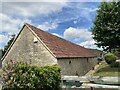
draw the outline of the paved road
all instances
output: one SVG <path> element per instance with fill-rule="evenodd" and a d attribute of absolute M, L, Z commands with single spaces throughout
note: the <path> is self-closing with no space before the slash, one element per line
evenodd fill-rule
<path fill-rule="evenodd" d="M 90 77 L 92 76 L 62 76 L 62 80 L 69 80 L 67 81 L 71 80 L 76 81 L 81 81 L 79 82 L 84 81 L 96 81 L 99 82 L 97 81 L 110 82 L 116 82 L 120 81 L 120 77 L 109 77 L 95 76 Z"/>
<path fill-rule="evenodd" d="M 101 80 L 107 82 L 119 82 L 120 81 L 120 77 L 102 77 Z"/>
<path fill-rule="evenodd" d="M 86 87 L 90 87 L 99 88 L 107 88 L 112 89 L 116 89 L 120 90 L 120 86 L 112 85 L 103 85 L 90 83 L 85 83 L 81 86 Z M 102 90 L 103 89 L 101 89 L 101 90 Z"/>

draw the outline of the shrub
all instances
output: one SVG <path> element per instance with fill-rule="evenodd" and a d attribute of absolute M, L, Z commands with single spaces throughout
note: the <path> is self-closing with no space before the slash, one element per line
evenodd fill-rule
<path fill-rule="evenodd" d="M 49 66 L 41 67 L 35 66 L 31 66 L 27 64 L 23 63 L 13 63 L 15 64 L 11 63 L 13 64 L 7 64 L 7 66 L 5 66 L 3 70 L 4 70 L 3 81 L 3 90 L 7 90 L 11 88 L 14 89 L 21 89 L 21 88 L 29 90 L 29 89 L 42 90 L 58 90 L 58 89 L 60 85 L 61 80 L 60 67 L 59 69 L 58 65 Z"/>
<path fill-rule="evenodd" d="M 117 58 L 117 56 L 115 56 L 115 55 L 111 53 L 107 53 L 104 57 L 106 62 L 109 64 L 111 64 L 115 62 Z"/>

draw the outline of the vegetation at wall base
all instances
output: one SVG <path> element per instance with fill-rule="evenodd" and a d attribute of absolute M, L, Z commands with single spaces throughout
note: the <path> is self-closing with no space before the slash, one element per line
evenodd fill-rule
<path fill-rule="evenodd" d="M 28 65 L 30 64 L 20 63 L 15 63 L 11 61 L 11 62 L 6 65 L 3 70 L 4 70 L 3 79 L 3 88 L 1 89 L 6 90 L 7 90 L 25 89 L 26 88 L 28 90 L 59 90 L 60 87 L 61 77 L 60 69 L 58 65 L 48 66 L 43 67 L 33 66 Z"/>

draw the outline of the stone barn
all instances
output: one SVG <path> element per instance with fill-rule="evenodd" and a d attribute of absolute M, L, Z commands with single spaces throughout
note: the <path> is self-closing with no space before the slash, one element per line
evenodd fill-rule
<path fill-rule="evenodd" d="M 54 35 L 48 33 L 37 28 L 33 26 L 28 24 L 24 24 L 24 25 L 19 33 L 5 54 L 2 59 L 2 65 L 5 66 L 6 62 L 8 62 L 11 60 L 18 62 L 18 61 L 30 63 L 30 64 L 40 66 L 50 65 L 57 64 L 61 67 L 61 71 L 62 75 L 77 75 L 81 76 L 84 75 L 97 64 L 97 55 L 96 55 L 90 50 L 75 44 L 65 40 L 61 38 Z"/>

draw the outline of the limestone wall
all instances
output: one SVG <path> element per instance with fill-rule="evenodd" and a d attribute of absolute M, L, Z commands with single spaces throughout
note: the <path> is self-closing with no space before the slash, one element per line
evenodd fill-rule
<path fill-rule="evenodd" d="M 21 33 L 12 47 L 3 61 L 2 63 L 4 66 L 6 62 L 10 60 L 17 61 L 15 62 L 20 61 L 30 63 L 33 65 L 43 66 L 46 65 L 50 65 L 55 64 L 57 63 L 57 59 L 47 50 L 39 40 L 38 41 L 37 43 L 34 43 L 34 39 L 35 37 L 33 33 L 25 26 Z"/>
<path fill-rule="evenodd" d="M 62 75 L 79 75 L 80 76 L 84 75 L 98 63 L 97 58 L 73 58 L 71 59 L 58 59 L 58 64 L 60 65 L 61 69 Z"/>

